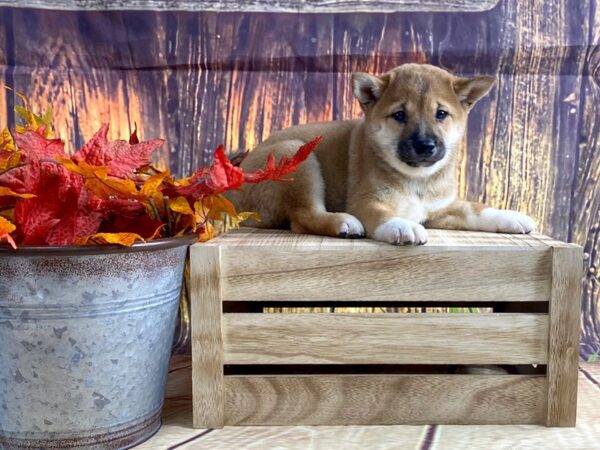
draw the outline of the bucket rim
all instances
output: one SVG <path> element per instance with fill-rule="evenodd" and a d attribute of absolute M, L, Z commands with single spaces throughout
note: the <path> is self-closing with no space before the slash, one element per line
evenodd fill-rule
<path fill-rule="evenodd" d="M 2 244 L 0 246 L 0 257 L 11 256 L 71 256 L 98 255 L 120 253 L 132 253 L 162 250 L 189 245 L 197 241 L 198 237 L 193 233 L 188 233 L 182 236 L 163 238 L 145 242 L 138 242 L 129 247 L 116 245 L 64 246 L 29 246 L 23 245 L 15 249 L 9 246 Z"/>

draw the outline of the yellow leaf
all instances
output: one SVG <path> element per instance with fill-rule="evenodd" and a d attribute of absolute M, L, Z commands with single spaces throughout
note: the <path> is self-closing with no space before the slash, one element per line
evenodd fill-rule
<path fill-rule="evenodd" d="M 204 231 L 200 234 L 199 238 L 199 242 L 205 242 L 209 240 L 214 238 L 216 236 L 216 232 L 214 226 L 209 222 L 207 222 L 204 226 Z"/>
<path fill-rule="evenodd" d="M 21 134 L 27 131 L 36 131 L 41 127 L 43 127 L 43 136 L 46 138 L 53 138 L 52 117 L 52 111 L 51 107 L 48 107 L 43 115 L 38 115 L 32 112 L 27 99 L 25 95 L 10 88 L 7 88 L 14 92 L 21 100 L 23 102 L 23 106 L 15 106 L 15 111 L 25 122 L 25 126 L 17 125 L 15 128 L 16 132 Z"/>
<path fill-rule="evenodd" d="M 16 244 L 10 234 L 12 232 L 16 229 L 16 226 L 6 219 L 0 215 L 0 241 L 6 241 L 16 250 Z"/>
<path fill-rule="evenodd" d="M 4 128 L 0 134 L 0 151 L 13 152 L 15 152 L 15 145 L 14 140 L 11 134 L 7 128 Z"/>
<path fill-rule="evenodd" d="M 20 152 L 16 151 L 14 140 L 8 129 L 4 129 L 0 134 L 0 172 L 2 172 L 18 165 L 20 161 Z"/>
<path fill-rule="evenodd" d="M 153 196 L 158 190 L 158 189 L 165 179 L 170 174 L 167 172 L 162 172 L 153 175 L 146 180 L 141 190 L 142 194 L 149 197 Z"/>
<path fill-rule="evenodd" d="M 189 215 L 193 216 L 194 212 L 190 206 L 188 200 L 184 197 L 179 197 L 169 201 L 169 206 L 171 210 L 177 213 L 185 215 Z"/>
<path fill-rule="evenodd" d="M 75 245 L 100 245 L 115 244 L 125 246 L 131 246 L 137 241 L 146 242 L 141 236 L 135 233 L 99 233 L 82 238 L 76 241 Z"/>
<path fill-rule="evenodd" d="M 6 187 L 0 186 L 0 197 L 5 196 L 10 196 L 22 198 L 32 198 L 37 196 L 33 194 L 21 194 L 17 193 Z"/>
<path fill-rule="evenodd" d="M 122 179 L 108 176 L 108 167 L 102 166 L 93 166 L 83 161 L 76 163 L 70 159 L 62 157 L 57 157 L 56 160 L 66 167 L 68 170 L 81 175 L 84 179 L 86 187 L 100 198 L 105 199 L 115 196 L 120 198 L 137 199 L 142 199 L 145 197 L 140 194 L 134 181 L 127 179 Z"/>

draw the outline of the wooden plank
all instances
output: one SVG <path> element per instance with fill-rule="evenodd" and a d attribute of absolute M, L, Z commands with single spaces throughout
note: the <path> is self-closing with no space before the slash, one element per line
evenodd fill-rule
<path fill-rule="evenodd" d="M 250 248 L 264 247 L 289 249 L 304 248 L 319 250 L 335 249 L 341 247 L 352 247 L 353 250 L 372 249 L 377 246 L 383 249 L 398 248 L 392 247 L 388 244 L 368 239 L 362 239 L 352 240 L 314 235 L 292 233 L 288 230 L 241 227 L 242 228 L 232 230 L 209 241 L 204 245 Z M 508 234 L 484 232 L 432 229 L 428 229 L 429 239 L 425 248 L 438 247 L 445 250 L 453 249 L 476 250 L 500 247 L 501 251 L 516 250 L 524 250 L 534 247 L 540 249 L 546 249 L 566 244 L 538 233 L 524 234 Z"/>
<path fill-rule="evenodd" d="M 502 301 L 548 301 L 550 294 L 550 248 L 531 248 L 526 251 L 489 246 L 482 249 L 459 249 L 431 247 L 403 248 L 366 242 L 358 243 L 345 241 L 342 245 L 317 251 L 314 247 L 301 246 L 273 248 L 267 245 L 255 248 L 222 246 L 223 267 L 222 292 L 224 301 L 252 300 L 257 301 L 325 301 L 329 300 L 350 301 Z"/>
<path fill-rule="evenodd" d="M 577 380 L 578 372 L 581 290 L 581 286 L 583 255 L 581 247 L 564 247 L 553 249 L 552 292 L 549 309 L 548 388 L 548 404 L 546 422 L 547 426 L 575 426 L 576 420 L 577 398 Z"/>
<path fill-rule="evenodd" d="M 545 409 L 546 378 L 542 376 L 520 375 L 378 375 L 344 376 L 329 375 L 325 376 L 225 376 L 225 424 L 230 425 L 326 425 L 424 424 L 543 424 Z"/>
<path fill-rule="evenodd" d="M 223 370 L 222 319 L 220 291 L 220 249 L 196 244 L 190 248 L 191 268 L 192 367 L 193 371 L 192 385 L 193 391 L 193 423 L 195 428 L 218 428 L 223 426 Z"/>
<path fill-rule="evenodd" d="M 84 1 L 78 0 L 21 0 L 17 3 L 13 0 L 0 0 L 0 6 L 13 6 L 37 8 L 78 10 L 83 9 L 118 10 L 122 9 L 133 10 L 141 9 L 202 11 L 287 12 L 319 13 L 328 12 L 360 12 L 437 11 L 483 11 L 493 8 L 499 0 L 345 0 L 255 0 L 250 2 L 235 0 L 91 0 Z"/>
<path fill-rule="evenodd" d="M 535 364 L 547 363 L 548 316 L 543 314 L 399 314 L 395 313 L 377 314 L 342 313 L 328 314 L 267 314 L 234 313 L 223 315 L 224 364 Z"/>

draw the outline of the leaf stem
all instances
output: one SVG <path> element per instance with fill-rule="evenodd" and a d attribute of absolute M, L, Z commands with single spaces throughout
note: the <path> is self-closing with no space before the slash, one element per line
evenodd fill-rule
<path fill-rule="evenodd" d="M 169 205 L 169 197 L 164 195 L 163 200 L 163 205 L 164 207 L 167 220 L 167 232 L 169 237 L 172 236 L 172 217 Z"/>

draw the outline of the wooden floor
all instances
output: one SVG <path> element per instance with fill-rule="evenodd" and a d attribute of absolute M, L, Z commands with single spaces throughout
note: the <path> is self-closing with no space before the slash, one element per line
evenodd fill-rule
<path fill-rule="evenodd" d="M 188 357 L 177 356 L 172 360 L 162 427 L 154 437 L 136 448 L 141 450 L 177 449 L 212 450 L 227 449 L 288 450 L 325 449 L 363 450 L 367 449 L 388 450 L 448 450 L 461 449 L 510 450 L 515 449 L 558 450 L 600 450 L 600 364 L 580 364 L 579 374 L 578 423 L 577 428 L 548 428 L 540 426 L 359 426 L 287 427 L 227 427 L 217 430 L 200 430 L 192 428 L 191 403 L 191 364 Z"/>

